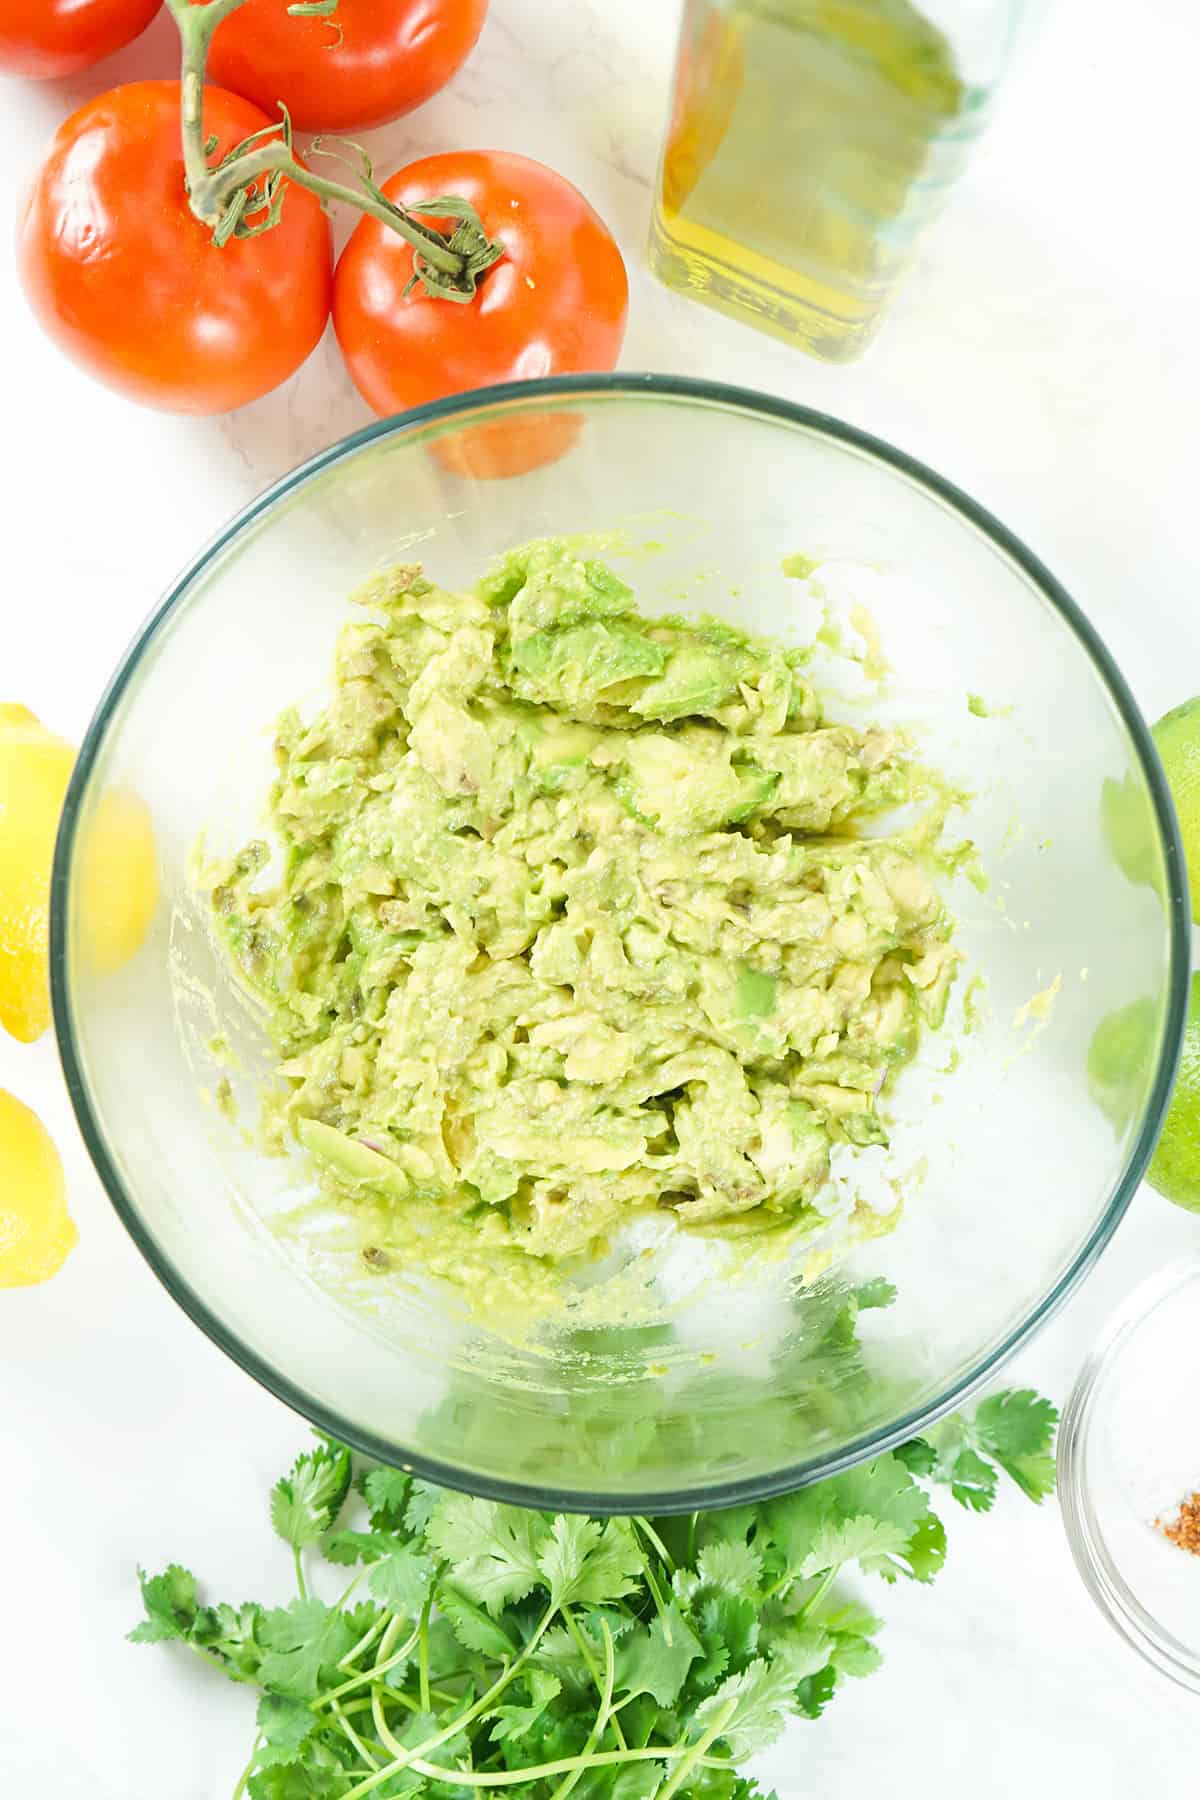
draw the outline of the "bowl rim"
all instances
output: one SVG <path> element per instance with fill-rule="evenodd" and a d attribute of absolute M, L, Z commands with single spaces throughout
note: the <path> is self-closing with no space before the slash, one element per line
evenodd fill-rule
<path fill-rule="evenodd" d="M 1125 1348 L 1163 1305 L 1171 1302 L 1185 1288 L 1200 1284 L 1200 1254 L 1168 1263 L 1134 1288 L 1113 1312 L 1082 1365 L 1062 1415 L 1058 1446 L 1058 1488 L 1063 1526 L 1075 1565 L 1093 1601 L 1122 1639 L 1153 1667 L 1184 1690 L 1200 1695 L 1200 1656 L 1159 1622 L 1128 1584 L 1110 1551 L 1094 1503 L 1088 1456 L 1091 1434 L 1097 1424 L 1097 1408 Z"/>
<path fill-rule="evenodd" d="M 73 769 L 57 834 L 50 893 L 50 984 L 54 1025 L 68 1094 L 88 1153 L 120 1220 L 166 1290 L 210 1340 L 256 1381 L 317 1428 L 385 1464 L 400 1464 L 431 1482 L 517 1505 L 610 1514 L 686 1512 L 767 1499 L 843 1471 L 918 1434 L 984 1386 L 1072 1294 L 1108 1244 L 1136 1191 L 1161 1130 L 1176 1074 L 1189 995 L 1190 921 L 1186 867 L 1174 805 L 1148 726 L 1112 656 L 1084 612 L 1035 554 L 984 507 L 924 463 L 868 432 L 810 407 L 746 388 L 683 376 L 649 373 L 614 373 L 548 377 L 468 390 L 368 425 L 300 463 L 243 507 L 194 555 L 137 632 L 100 698 Z M 863 454 L 903 477 L 957 515 L 1014 564 L 1053 607 L 1088 657 L 1128 733 L 1150 794 L 1165 863 L 1169 963 L 1167 1003 L 1155 1074 L 1136 1139 L 1108 1202 L 1071 1261 L 1038 1304 L 974 1365 L 940 1390 L 935 1398 L 883 1428 L 863 1433 L 833 1455 L 815 1456 L 757 1476 L 675 1490 L 611 1493 L 491 1477 L 389 1442 L 343 1420 L 252 1349 L 219 1319 L 156 1242 L 119 1174 L 91 1099 L 76 1041 L 69 995 L 69 937 L 66 928 L 77 827 L 91 777 L 114 715 L 147 650 L 187 600 L 208 565 L 268 510 L 335 465 L 369 446 L 469 414 L 510 407 L 517 410 L 572 398 L 652 399 L 729 409 L 808 432 Z"/>

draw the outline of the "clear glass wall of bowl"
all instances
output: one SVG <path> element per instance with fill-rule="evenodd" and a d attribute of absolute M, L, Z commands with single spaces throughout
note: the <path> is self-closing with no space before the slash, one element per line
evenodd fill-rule
<path fill-rule="evenodd" d="M 595 1508 L 684 1507 L 787 1487 L 907 1434 L 985 1375 L 1065 1292 L 1107 1240 L 1135 1186 L 1170 1086 L 1187 986 L 1176 828 L 1147 734 L 1114 668 L 1065 594 L 994 522 L 904 459 L 818 416 L 755 396 L 667 379 L 618 377 L 522 387 L 414 414 L 349 440 L 282 483 L 198 558 L 120 669 L 82 751 L 61 840 L 53 895 L 56 1020 L 74 1100 L 89 1146 L 121 1214 L 163 1280 L 205 1329 L 250 1371 L 322 1425 L 384 1456 L 485 1491 Z M 831 713 L 910 728 L 928 761 L 971 794 L 951 829 L 974 840 L 987 885 L 960 878 L 950 890 L 966 958 L 949 1024 L 898 1086 L 891 1149 L 866 1151 L 844 1173 L 876 1207 L 903 1213 L 823 1272 L 819 1242 L 760 1258 L 736 1281 L 721 1244 L 676 1234 L 639 1267 L 645 1302 L 620 1329 L 572 1329 L 569 1316 L 528 1343 L 504 1341 L 477 1325 L 459 1290 L 402 1268 L 382 1277 L 331 1237 L 280 1234 L 279 1222 L 310 1181 L 302 1157 L 265 1158 L 253 1138 L 259 1094 L 273 1067 L 262 1023 L 231 983 L 194 870 L 197 843 L 219 854 L 258 834 L 273 769 L 271 722 L 285 705 L 320 701 L 350 589 L 386 562 L 420 558 L 444 585 L 471 584 L 499 553 L 538 534 L 619 530 L 626 547 L 607 550 L 651 613 L 693 607 L 795 643 L 809 642 L 831 612 L 854 640 L 853 617 L 872 619 L 894 673 L 882 690 L 847 687 Z M 115 977 L 90 971 L 83 954 L 76 877 L 103 793 L 133 788 L 151 809 L 164 900 L 145 948 Z M 1100 1021 L 1133 1000 L 1146 1002 L 1146 1026 L 1115 1111 L 1095 1102 L 1088 1052 Z M 506 482 L 468 475 L 473 455 L 550 431 L 559 446 L 573 440 L 559 459 Z M 1121 792 L 1125 839 L 1141 856 L 1135 881 L 1114 851 L 1104 796 Z M 894 1303 L 858 1312 L 855 1291 L 880 1278 L 896 1287 Z M 224 1078 L 238 1107 L 233 1123 L 213 1100 Z M 808 580 L 782 571 L 797 553 L 815 565 Z"/>

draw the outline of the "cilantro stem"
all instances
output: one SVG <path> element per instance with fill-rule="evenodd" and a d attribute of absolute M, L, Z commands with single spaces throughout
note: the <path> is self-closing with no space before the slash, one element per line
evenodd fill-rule
<path fill-rule="evenodd" d="M 594 1768 L 616 1766 L 645 1761 L 674 1761 L 686 1758 L 688 1773 L 700 1766 L 729 1770 L 733 1766 L 727 1758 L 709 1758 L 703 1752 L 733 1715 L 737 1702 L 731 1702 L 710 1734 L 693 1745 L 656 1746 L 579 1755 L 544 1764 L 497 1773 L 477 1773 L 428 1763 L 414 1755 L 404 1765 L 429 1780 L 444 1783 L 452 1787 L 485 1789 L 520 1785 L 574 1771 L 585 1772 Z M 357 1800 L 358 1796 L 380 1785 L 392 1772 L 389 1766 L 345 1793 L 341 1800 Z M 665 1789 L 656 1796 L 656 1800 L 663 1800 Z"/>
<path fill-rule="evenodd" d="M 817 1609 L 828 1593 L 839 1571 L 837 1564 L 828 1569 L 813 1592 L 805 1602 L 798 1616 L 802 1620 L 807 1620 Z"/>
<path fill-rule="evenodd" d="M 639 1545 L 641 1552 L 642 1570 L 654 1601 L 657 1613 L 662 1622 L 665 1641 L 669 1647 L 672 1642 L 670 1624 L 667 1615 L 667 1603 L 653 1567 L 651 1559 L 645 1550 Z M 654 1542 L 659 1542 L 656 1535 L 647 1529 L 647 1535 L 651 1536 Z M 631 1522 L 636 1527 L 644 1522 L 635 1519 Z"/>
<path fill-rule="evenodd" d="M 405 1755 L 404 1747 L 392 1732 L 387 1723 L 383 1707 L 382 1690 L 377 1687 L 372 1690 L 371 1703 L 372 1714 L 378 1736 L 393 1757 Z"/>
<path fill-rule="evenodd" d="M 670 1573 L 674 1573 L 676 1566 L 663 1541 L 648 1519 L 642 1516 L 635 1516 L 630 1523 L 648 1538 L 662 1560 L 665 1567 Z"/>
<path fill-rule="evenodd" d="M 342 1800 L 357 1800 L 405 1767 L 417 1767 L 416 1759 L 451 1739 L 472 1722 L 491 1709 L 498 1697 L 511 1683 L 525 1662 L 529 1660 L 559 1610 L 557 1603 L 552 1603 L 547 1609 L 523 1649 L 514 1661 L 503 1668 L 501 1674 L 488 1690 L 464 1712 L 458 1715 L 438 1732 L 347 1791 Z M 443 1778 L 440 1772 L 435 1778 Z"/>
<path fill-rule="evenodd" d="M 342 1592 L 335 1603 L 335 1607 L 338 1611 L 343 1608 L 363 1579 L 367 1571 L 365 1567 L 360 1569 Z M 385 1620 L 380 1620 L 368 1635 L 368 1640 L 373 1639 L 377 1629 L 382 1629 Z"/>
<path fill-rule="evenodd" d="M 606 1620 L 601 1616 L 600 1621 L 605 1651 L 605 1669 L 599 1707 L 591 1730 L 585 1743 L 582 1755 L 586 1758 L 597 1748 L 609 1723 L 612 1705 L 615 1664 L 612 1635 Z M 551 1800 L 565 1800 L 577 1784 L 586 1766 L 586 1761 L 581 1767 L 565 1775 L 551 1796 Z"/>
<path fill-rule="evenodd" d="M 404 1645 L 395 1653 L 385 1657 L 383 1653 L 388 1644 L 388 1637 L 394 1626 L 402 1628 L 403 1620 L 398 1614 L 388 1629 L 380 1646 L 380 1654 L 371 1669 L 354 1675 L 337 1687 L 319 1696 L 312 1704 L 314 1709 L 329 1703 L 357 1687 L 378 1680 L 391 1669 L 410 1655 L 418 1640 L 418 1631 L 414 1630 Z"/>
<path fill-rule="evenodd" d="M 298 1546 L 293 1546 L 293 1558 L 300 1600 L 308 1600 L 308 1590 L 302 1563 L 301 1552 Z"/>
<path fill-rule="evenodd" d="M 672 1796 L 679 1792 L 685 1779 L 700 1762 L 711 1744 L 720 1737 L 737 1710 L 739 1700 L 732 1698 L 720 1711 L 709 1728 L 696 1742 L 680 1762 L 658 1795 L 656 1800 L 671 1800 Z"/>
<path fill-rule="evenodd" d="M 262 1740 L 261 1732 L 256 1735 L 250 1756 L 240 1775 L 232 1796 L 232 1800 L 241 1800 L 245 1792 L 250 1778 L 254 1770 Z"/>
<path fill-rule="evenodd" d="M 254 1677 L 240 1672 L 230 1663 L 223 1660 L 206 1648 L 189 1641 L 187 1647 L 207 1662 L 228 1679 L 240 1683 L 257 1687 L 257 1683 Z"/>
<path fill-rule="evenodd" d="M 793 1569 L 788 1568 L 784 1573 L 765 1593 L 763 1597 L 764 1604 L 775 1598 L 784 1590 L 793 1584 L 798 1578 Z"/>
<path fill-rule="evenodd" d="M 378 1769 L 379 1762 L 362 1740 L 339 1703 L 334 1701 L 331 1707 L 331 1711 L 338 1725 L 364 1762 L 373 1770 Z"/>
<path fill-rule="evenodd" d="M 396 1615 L 389 1616 L 385 1614 L 375 1622 L 346 1655 L 341 1658 L 336 1666 L 340 1669 L 350 1669 L 357 1660 L 371 1645 L 379 1635 L 387 1630 L 390 1623 L 395 1621 Z M 355 1584 L 351 1584 L 351 1588 L 347 1589 L 337 1603 L 340 1610 Z"/>
<path fill-rule="evenodd" d="M 419 1693 L 422 1711 L 431 1712 L 428 1626 L 433 1602 L 432 1589 L 427 1595 L 422 1610 L 418 1627 L 419 1637 L 418 1663 Z"/>
<path fill-rule="evenodd" d="M 599 1693 L 603 1696 L 604 1686 L 602 1678 L 593 1661 L 588 1643 L 573 1614 L 569 1608 L 563 1607 L 563 1618 L 579 1650 L 583 1660 Z M 628 1748 L 619 1720 L 613 1715 L 612 1722 L 614 1732 L 622 1749 Z M 610 1711 L 615 1712 L 610 1705 Z M 608 1629 L 605 1625 L 606 1634 Z"/>

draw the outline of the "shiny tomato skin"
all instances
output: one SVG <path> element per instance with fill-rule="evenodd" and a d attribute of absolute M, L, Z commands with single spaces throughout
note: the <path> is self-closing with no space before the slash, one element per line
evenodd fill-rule
<path fill-rule="evenodd" d="M 111 90 L 83 106 L 61 126 L 24 206 L 18 230 L 18 260 L 24 288 L 39 322 L 62 350 L 97 380 L 140 403 L 170 411 L 199 414 L 224 413 L 261 396 L 293 374 L 319 340 L 329 313 L 332 253 L 328 223 L 316 197 L 294 186 L 286 192 L 279 225 L 257 237 L 215 246 L 211 233 L 188 209 L 180 144 L 180 83 L 149 80 Z M 252 103 L 218 88 L 205 89 L 205 131 L 218 139 L 214 160 L 269 122 Z"/>
<path fill-rule="evenodd" d="M 475 205 L 486 231 L 504 246 L 505 256 L 481 276 L 478 292 L 468 305 L 429 296 L 419 285 L 403 293 L 412 273 L 412 251 L 398 235 L 369 217 L 360 220 L 339 259 L 334 280 L 333 319 L 343 357 L 359 391 L 374 410 L 384 416 L 455 393 L 509 380 L 612 369 L 620 352 L 627 318 L 628 280 L 622 256 L 603 221 L 577 189 L 543 164 L 507 152 L 454 152 L 427 157 L 398 172 L 384 184 L 385 195 L 413 209 L 428 197 L 453 194 Z"/>
<path fill-rule="evenodd" d="M 489 0 L 340 0 L 333 18 L 289 15 L 288 0 L 248 0 L 217 28 L 207 68 L 211 79 L 249 98 L 275 117 L 279 101 L 287 106 L 296 129 L 307 132 L 357 132 L 393 120 L 425 102 L 452 78 L 473 48 L 484 22 Z"/>
<path fill-rule="evenodd" d="M 58 78 L 85 69 L 131 42 L 144 31 L 158 11 L 162 0 L 0 0 L 0 74 L 38 79 Z"/>

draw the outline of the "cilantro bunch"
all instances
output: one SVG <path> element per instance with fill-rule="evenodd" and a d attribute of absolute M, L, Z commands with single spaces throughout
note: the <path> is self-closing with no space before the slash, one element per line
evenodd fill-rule
<path fill-rule="evenodd" d="M 230 1678 L 258 1691 L 257 1738 L 233 1800 L 394 1800 L 403 1795 L 439 1800 L 676 1800 L 753 1800 L 759 1790 L 738 1768 L 779 1737 L 791 1717 L 817 1718 L 840 1684 L 877 1668 L 879 1618 L 841 1585 L 848 1571 L 930 1582 L 945 1561 L 945 1530 L 930 1504 L 928 1485 L 943 1484 L 966 1507 L 987 1510 L 1003 1469 L 1036 1501 L 1053 1488 L 1054 1407 L 1027 1390 L 1000 1394 L 905 1446 L 781 1500 L 662 1520 L 551 1515 L 440 1490 L 395 1469 L 375 1467 L 355 1476 L 350 1450 L 329 1441 L 302 1455 L 271 1493 L 272 1525 L 293 1552 L 298 1593 L 287 1606 L 202 1604 L 194 1575 L 177 1565 L 140 1581 L 146 1616 L 130 1636 L 138 1643 L 180 1640 Z M 314 1553 L 346 1581 L 331 1603 L 315 1592 Z M 340 1523 L 354 1488 L 363 1501 L 357 1525 Z"/>

